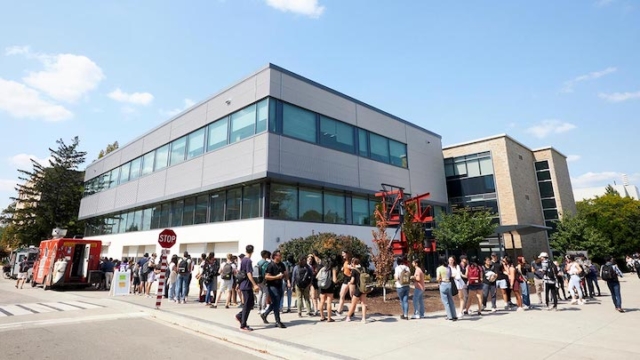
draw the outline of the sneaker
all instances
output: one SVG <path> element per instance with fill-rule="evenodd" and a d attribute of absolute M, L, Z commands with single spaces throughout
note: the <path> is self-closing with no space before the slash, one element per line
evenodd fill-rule
<path fill-rule="evenodd" d="M 422 318 L 418 315 L 415 315 L 410 318 L 414 319 L 418 319 Z"/>
<path fill-rule="evenodd" d="M 246 327 L 242 327 L 241 330 L 243 331 L 250 332 L 254 330 L 251 327 L 247 326 Z"/>
<path fill-rule="evenodd" d="M 525 310 L 524 309 L 523 307 L 519 307 L 518 306 L 517 311 L 521 312 Z"/>
<path fill-rule="evenodd" d="M 315 314 L 311 312 L 307 314 L 309 315 L 307 316 L 311 317 L 315 316 Z"/>
<path fill-rule="evenodd" d="M 403 315 L 401 315 L 400 319 L 403 320 L 407 318 Z"/>
<path fill-rule="evenodd" d="M 261 319 L 262 319 L 264 324 L 269 324 L 269 323 L 267 319 L 265 314 L 260 314 Z"/>
<path fill-rule="evenodd" d="M 298 313 L 298 317 L 301 318 L 302 318 L 302 314 L 300 313 Z"/>
<path fill-rule="evenodd" d="M 497 308 L 492 308 L 491 311 L 493 313 L 497 312 Z"/>
<path fill-rule="evenodd" d="M 351 317 L 347 316 L 345 319 L 346 322 L 351 322 Z"/>
<path fill-rule="evenodd" d="M 505 311 L 510 311 L 511 309 L 510 305 L 506 305 L 504 308 Z"/>

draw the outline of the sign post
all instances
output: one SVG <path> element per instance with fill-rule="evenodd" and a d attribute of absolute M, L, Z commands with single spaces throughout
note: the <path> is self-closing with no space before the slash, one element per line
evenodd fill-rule
<path fill-rule="evenodd" d="M 157 294 L 156 305 L 156 309 L 160 309 L 162 298 L 164 293 L 165 281 L 168 279 L 165 279 L 165 275 L 167 267 L 167 254 L 169 253 L 169 249 L 176 243 L 177 237 L 174 231 L 170 229 L 166 229 L 161 231 L 158 238 L 158 244 L 162 247 L 161 258 L 161 271 L 159 275 Z"/>

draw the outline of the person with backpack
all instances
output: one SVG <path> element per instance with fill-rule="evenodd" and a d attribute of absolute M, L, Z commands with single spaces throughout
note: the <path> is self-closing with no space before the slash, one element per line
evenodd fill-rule
<path fill-rule="evenodd" d="M 410 277 L 413 282 L 414 288 L 413 300 L 414 314 L 412 319 L 421 319 L 425 317 L 424 293 L 425 289 L 425 276 L 424 272 L 421 267 L 420 261 L 416 258 L 417 259 L 413 259 L 412 263 L 415 270 L 413 276 Z"/>
<path fill-rule="evenodd" d="M 484 275 L 481 266 L 479 266 L 477 257 L 472 257 L 469 265 L 466 269 L 467 287 L 469 294 L 469 301 L 467 301 L 466 309 L 466 313 L 470 315 L 469 310 L 471 306 L 471 299 L 476 299 L 478 308 L 477 314 L 481 316 L 483 308 L 482 301 L 483 303 L 483 281 Z"/>
<path fill-rule="evenodd" d="M 198 300 L 202 304 L 205 300 L 206 295 L 205 293 L 206 289 L 206 285 L 204 283 L 205 275 L 205 271 L 208 271 L 208 261 L 206 253 L 202 253 L 200 261 L 200 267 L 195 277 L 198 282 L 199 292 Z"/>
<path fill-rule="evenodd" d="M 139 259 L 137 263 L 139 270 L 140 283 L 138 291 L 139 295 L 145 295 L 146 291 L 146 285 L 149 272 L 148 262 L 149 260 L 149 254 L 144 252 L 143 258 Z"/>
<path fill-rule="evenodd" d="M 437 281 L 439 285 L 439 289 L 442 303 L 444 307 L 446 312 L 447 320 L 454 321 L 458 320 L 456 312 L 455 304 L 453 299 L 452 290 L 452 271 L 449 266 L 449 262 L 447 258 L 441 255 L 439 263 L 442 264 L 436 269 L 437 277 Z"/>
<path fill-rule="evenodd" d="M 400 319 L 409 320 L 409 306 L 408 299 L 410 290 L 411 276 L 409 267 L 407 265 L 407 260 L 406 256 L 401 256 L 397 261 L 397 265 L 394 272 L 394 277 L 396 290 L 399 298 L 403 314 L 402 314 Z"/>
<path fill-rule="evenodd" d="M 155 277 L 156 273 L 155 273 L 157 253 L 153 253 L 152 254 L 148 261 L 145 263 L 146 267 L 143 266 L 143 271 L 145 271 L 147 277 L 145 290 L 145 294 L 149 299 L 151 296 L 150 292 L 153 282 L 155 282 Z"/>
<path fill-rule="evenodd" d="M 320 302 L 320 321 L 335 322 L 332 318 L 332 306 L 334 290 L 337 283 L 337 278 L 338 270 L 333 261 L 329 258 L 323 262 L 324 265 L 317 274 L 318 286 L 320 290 L 321 297 Z M 325 318 L 323 310 L 326 303 L 327 307 L 327 315 Z"/>
<path fill-rule="evenodd" d="M 570 255 L 569 260 L 570 261 L 567 266 L 570 277 L 568 288 L 572 298 L 571 305 L 584 305 L 583 297 L 583 293 L 581 287 L 581 279 L 580 277 L 583 271 L 581 266 L 577 261 L 575 255 Z"/>
<path fill-rule="evenodd" d="M 220 275 L 220 265 L 219 261 L 215 257 L 215 253 L 211 251 L 208 255 L 209 267 L 209 273 L 205 281 L 208 281 L 209 289 L 204 301 L 212 307 L 217 303 L 217 290 L 218 278 Z"/>
<path fill-rule="evenodd" d="M 366 299 L 367 295 L 366 280 L 363 280 L 366 270 L 362 267 L 358 258 L 353 258 L 351 264 L 353 270 L 349 285 L 353 294 L 348 312 L 345 321 L 350 323 L 359 302 L 361 305 L 362 316 L 361 323 L 366 323 Z"/>
<path fill-rule="evenodd" d="M 605 265 L 601 266 L 600 273 L 600 277 L 606 282 L 611 294 L 612 300 L 614 304 L 616 310 L 621 313 L 626 312 L 622 308 L 621 301 L 621 295 L 619 278 L 621 278 L 624 276 L 616 264 L 614 257 L 609 256 Z"/>
<path fill-rule="evenodd" d="M 276 322 L 275 326 L 283 329 L 287 327 L 282 322 L 280 316 L 280 300 L 283 294 L 282 287 L 282 280 L 289 278 L 286 272 L 286 268 L 282 262 L 280 250 L 275 250 L 272 254 L 272 262 L 269 263 L 265 273 L 265 277 L 268 293 L 272 303 L 265 313 L 261 314 L 261 318 L 265 324 L 268 324 L 267 317 L 269 313 L 273 311 Z"/>
<path fill-rule="evenodd" d="M 258 307 L 259 312 L 262 313 L 266 310 L 267 304 L 267 299 L 268 295 L 265 280 L 264 282 L 264 277 L 266 269 L 270 261 L 271 254 L 268 250 L 263 250 L 260 254 L 262 259 L 257 262 L 258 272 L 258 277 L 256 280 L 260 289 L 257 297 Z"/>
<path fill-rule="evenodd" d="M 182 258 L 178 264 L 177 289 L 176 287 L 178 303 L 185 304 L 187 303 L 187 288 L 189 285 L 189 279 L 191 274 L 192 264 L 191 258 L 188 252 L 185 251 Z"/>
<path fill-rule="evenodd" d="M 542 252 L 539 256 L 539 259 L 541 259 L 541 267 L 543 274 L 543 278 L 545 293 L 545 302 L 547 310 L 551 310 L 556 311 L 557 309 L 558 295 L 557 291 L 558 273 L 559 272 L 557 268 L 553 262 L 549 260 L 549 256 L 546 252 Z M 551 306 L 550 301 L 550 295 L 553 301 L 553 306 Z"/>
<path fill-rule="evenodd" d="M 595 264 L 588 259 L 585 264 L 588 267 L 589 271 L 586 277 L 587 287 L 589 292 L 589 296 L 592 300 L 596 295 L 595 291 L 597 287 L 598 292 L 597 296 L 601 296 L 599 287 L 598 282 L 598 276 L 599 272 Z"/>
<path fill-rule="evenodd" d="M 220 273 L 220 277 L 222 281 L 217 293 L 216 298 L 218 300 L 220 299 L 222 294 L 225 293 L 225 308 L 228 309 L 230 305 L 231 301 L 231 297 L 234 280 L 233 279 L 234 275 L 236 272 L 236 265 L 232 262 L 233 254 L 228 253 L 226 257 L 226 262 L 222 266 Z M 213 303 L 213 308 L 217 308 L 217 302 Z"/>
<path fill-rule="evenodd" d="M 21 262 L 20 261 L 19 266 L 17 278 L 17 282 L 15 286 L 17 288 L 22 289 L 26 280 L 28 276 L 29 265 L 28 262 L 28 258 L 26 255 Z M 20 284 L 21 282 L 22 280 L 22 284 Z"/>
<path fill-rule="evenodd" d="M 305 256 L 301 256 L 297 265 L 294 267 L 292 277 L 292 285 L 294 285 L 297 297 L 297 303 L 298 317 L 302 317 L 302 309 L 303 301 L 306 302 L 308 315 L 309 316 L 313 315 L 311 306 L 310 295 L 310 289 L 312 280 L 314 276 L 312 267 L 307 263 L 307 259 Z"/>

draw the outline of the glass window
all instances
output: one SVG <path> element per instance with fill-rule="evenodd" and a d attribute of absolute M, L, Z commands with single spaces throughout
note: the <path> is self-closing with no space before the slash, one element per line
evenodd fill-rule
<path fill-rule="evenodd" d="M 200 155 L 204 153 L 205 128 L 200 129 L 188 135 L 188 139 L 187 160 L 192 158 Z"/>
<path fill-rule="evenodd" d="M 353 197 L 351 200 L 351 210 L 354 225 L 369 225 L 371 214 L 369 211 L 369 200 L 366 198 Z"/>
<path fill-rule="evenodd" d="M 120 227 L 119 229 L 121 219 L 120 218 L 119 214 L 115 214 L 117 215 L 113 215 L 111 220 L 112 222 L 111 234 L 115 234 L 119 233 L 120 229 Z"/>
<path fill-rule="evenodd" d="M 165 228 L 169 227 L 169 223 L 170 217 L 171 208 L 170 203 L 166 203 L 161 205 L 161 212 L 159 224 L 159 228 Z"/>
<path fill-rule="evenodd" d="M 129 226 L 129 231 L 139 231 L 142 227 L 142 210 L 138 210 L 134 212 L 133 213 L 133 220 L 130 227 Z M 129 217 L 131 217 L 131 213 L 130 212 Z"/>
<path fill-rule="evenodd" d="M 451 162 L 450 164 L 445 164 L 445 175 L 446 177 L 450 177 L 454 176 L 454 166 Z"/>
<path fill-rule="evenodd" d="M 276 99 L 270 98 L 269 101 L 269 131 L 275 133 L 277 132 L 277 117 L 276 115 L 277 103 Z"/>
<path fill-rule="evenodd" d="M 316 133 L 316 115 L 312 112 L 287 104 L 283 104 L 283 134 L 288 136 L 309 142 L 315 143 L 317 138 Z"/>
<path fill-rule="evenodd" d="M 535 167 L 537 171 L 546 170 L 550 169 L 549 168 L 549 166 L 548 161 L 544 160 L 546 161 L 540 161 L 535 163 Z"/>
<path fill-rule="evenodd" d="M 193 225 L 194 221 L 194 217 L 195 205 L 196 200 L 194 196 L 190 198 L 186 198 L 184 201 L 184 207 L 182 221 L 182 226 L 184 226 Z"/>
<path fill-rule="evenodd" d="M 141 230 L 144 231 L 149 230 L 151 229 L 151 225 L 153 208 L 147 208 L 143 210 L 142 211 L 142 225 Z"/>
<path fill-rule="evenodd" d="M 478 195 L 490 193 L 495 193 L 495 184 L 493 175 L 486 175 L 488 176 L 483 176 L 471 178 L 456 179 L 447 181 L 447 191 L 450 198 L 460 197 L 465 196 Z"/>
<path fill-rule="evenodd" d="M 119 176 L 119 172 L 120 168 L 115 168 L 117 169 L 114 169 L 110 172 L 111 174 L 108 186 L 108 188 L 113 188 L 117 186 L 118 184 Z"/>
<path fill-rule="evenodd" d="M 479 160 L 470 160 L 466 163 L 467 165 L 468 177 L 476 177 L 481 175 Z"/>
<path fill-rule="evenodd" d="M 210 222 L 217 222 L 224 221 L 225 209 L 226 196 L 224 191 L 220 191 L 215 193 L 211 195 L 210 200 Z"/>
<path fill-rule="evenodd" d="M 320 144 L 327 147 L 346 152 L 353 153 L 355 152 L 354 136 L 354 127 L 350 125 L 322 116 L 320 118 Z"/>
<path fill-rule="evenodd" d="M 297 219 L 297 189 L 293 186 L 277 184 L 270 184 L 269 215 L 271 218 L 280 219 L 293 220 Z"/>
<path fill-rule="evenodd" d="M 488 175 L 493 174 L 493 170 L 492 159 L 490 158 L 482 158 L 479 160 L 480 166 L 481 175 Z"/>
<path fill-rule="evenodd" d="M 551 180 L 551 178 L 550 171 L 546 170 L 548 171 L 541 171 L 537 172 L 537 178 L 539 181 L 550 180 Z"/>
<path fill-rule="evenodd" d="M 120 167 L 120 171 L 119 184 L 123 184 L 129 181 L 129 177 L 130 167 L 131 163 L 126 163 Z"/>
<path fill-rule="evenodd" d="M 544 209 L 553 209 L 557 207 L 557 205 L 555 199 L 544 199 L 542 200 L 541 201 L 543 210 Z"/>
<path fill-rule="evenodd" d="M 171 165 L 179 164 L 185 160 L 186 141 L 187 137 L 186 136 L 178 139 L 172 142 L 171 145 L 170 166 Z"/>
<path fill-rule="evenodd" d="M 184 200 L 177 200 L 172 203 L 171 210 L 171 226 L 174 227 L 181 226 L 182 224 L 182 218 L 184 207 Z"/>
<path fill-rule="evenodd" d="M 345 197 L 344 194 L 332 193 L 324 192 L 324 222 L 331 223 L 338 223 L 342 224 L 346 223 Z"/>
<path fill-rule="evenodd" d="M 369 150 L 368 137 L 368 133 L 367 131 L 362 129 L 358 129 L 358 154 L 362 157 L 369 157 L 369 153 L 368 148 Z"/>
<path fill-rule="evenodd" d="M 256 133 L 260 133 L 266 130 L 268 121 L 269 111 L 269 102 L 267 98 L 257 103 L 257 116 L 256 129 Z"/>
<path fill-rule="evenodd" d="M 113 216 L 109 216 L 105 218 L 104 223 L 102 234 L 111 234 L 115 233 L 116 229 L 114 229 L 114 218 Z"/>
<path fill-rule="evenodd" d="M 369 135 L 370 145 L 371 159 L 383 162 L 389 163 L 389 150 L 388 139 L 376 134 L 370 133 Z"/>
<path fill-rule="evenodd" d="M 140 175 L 141 166 L 142 162 L 142 158 L 140 157 L 135 159 L 131 161 L 130 176 L 130 180 L 134 180 L 138 178 Z"/>
<path fill-rule="evenodd" d="M 224 118 L 213 123 L 208 126 L 208 140 L 207 151 L 211 151 L 219 148 L 227 144 L 228 126 L 228 118 Z"/>
<path fill-rule="evenodd" d="M 455 168 L 455 175 L 460 176 L 465 176 L 467 175 L 466 162 L 462 161 L 464 162 L 458 162 L 454 164 Z"/>
<path fill-rule="evenodd" d="M 231 122 L 230 143 L 234 143 L 250 136 L 254 135 L 255 131 L 256 111 L 256 105 L 251 105 L 247 107 L 236 112 L 231 115 Z"/>
<path fill-rule="evenodd" d="M 234 188 L 236 189 L 231 189 L 227 191 L 226 205 L 225 220 L 227 221 L 232 220 L 236 220 L 240 219 L 241 212 L 242 188 Z"/>
<path fill-rule="evenodd" d="M 389 140 L 389 145 L 391 161 L 391 164 L 405 168 L 409 167 L 408 166 L 407 157 L 407 149 L 405 144 L 393 140 Z"/>
<path fill-rule="evenodd" d="M 135 231 L 138 230 L 134 228 L 134 215 L 135 215 L 133 211 L 131 211 L 126 214 L 125 232 Z"/>
<path fill-rule="evenodd" d="M 151 222 L 151 229 L 157 229 L 161 227 L 160 224 L 162 211 L 162 207 L 161 205 L 157 205 L 152 209 Z"/>
<path fill-rule="evenodd" d="M 168 166 L 169 150 L 169 146 L 168 144 L 159 148 L 155 151 L 155 156 L 154 171 L 157 171 L 165 168 Z"/>
<path fill-rule="evenodd" d="M 554 192 L 552 184 L 552 182 L 540 182 L 539 184 L 540 194 L 541 198 L 550 198 L 554 197 Z"/>
<path fill-rule="evenodd" d="M 206 195 L 201 195 L 196 198 L 196 207 L 195 211 L 194 224 L 199 224 L 206 223 L 207 221 L 208 200 L 208 196 Z"/>
<path fill-rule="evenodd" d="M 558 213 L 556 209 L 551 209 L 553 210 L 544 210 L 544 216 L 545 220 L 554 220 L 558 219 Z"/>
<path fill-rule="evenodd" d="M 300 188 L 299 193 L 299 220 L 319 222 L 322 221 L 322 213 L 323 215 L 322 206 L 322 192 L 319 190 Z"/>
<path fill-rule="evenodd" d="M 152 151 L 144 155 L 142 159 L 142 169 L 141 174 L 142 176 L 150 174 L 153 172 L 154 166 L 155 152 Z"/>
<path fill-rule="evenodd" d="M 245 186 L 243 190 L 242 211 L 242 219 L 255 218 L 260 217 L 262 212 L 261 184 L 253 184 L 255 185 Z"/>

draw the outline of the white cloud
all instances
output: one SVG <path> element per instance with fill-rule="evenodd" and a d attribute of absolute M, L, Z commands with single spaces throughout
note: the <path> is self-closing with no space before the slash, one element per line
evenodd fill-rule
<path fill-rule="evenodd" d="M 28 46 L 13 46 L 5 48 L 5 55 L 9 56 L 14 55 L 25 55 L 30 53 L 30 47 Z"/>
<path fill-rule="evenodd" d="M 107 96 L 116 101 L 121 102 L 137 105 L 149 105 L 153 101 L 154 97 L 151 93 L 145 92 L 141 92 L 127 93 L 123 92 L 120 88 L 118 88 L 107 95 Z"/>
<path fill-rule="evenodd" d="M 30 160 L 32 159 L 36 161 L 40 164 L 44 166 L 48 166 L 50 157 L 46 158 L 38 158 L 38 156 L 21 153 L 23 154 L 18 154 L 8 159 L 9 163 L 19 169 L 31 169 L 32 165 Z"/>
<path fill-rule="evenodd" d="M 561 91 L 565 93 L 569 93 L 573 92 L 573 88 L 575 84 L 580 82 L 597 79 L 617 71 L 617 67 L 609 67 L 603 70 L 593 72 L 583 75 L 581 75 L 571 80 L 565 82 L 563 87 Z"/>
<path fill-rule="evenodd" d="M 166 110 L 160 109 L 159 111 L 161 115 L 168 117 L 172 117 L 193 106 L 197 103 L 194 101 L 190 99 L 186 98 L 183 101 L 183 105 L 185 105 L 181 108 L 177 108 L 170 110 Z"/>
<path fill-rule="evenodd" d="M 614 181 L 619 184 L 622 184 L 622 180 L 624 175 L 623 173 L 610 171 L 600 172 L 599 173 L 591 172 L 586 173 L 577 177 L 572 177 L 571 179 L 574 189 L 578 189 L 603 186 L 610 184 L 613 185 Z M 640 179 L 640 173 L 635 173 L 637 174 L 628 175 L 628 179 L 631 184 L 637 183 Z"/>
<path fill-rule="evenodd" d="M 0 191 L 11 191 L 15 190 L 15 188 L 18 182 L 16 180 L 0 179 Z"/>
<path fill-rule="evenodd" d="M 527 128 L 526 132 L 531 134 L 539 138 L 544 138 L 552 134 L 559 134 L 567 132 L 576 128 L 576 126 L 570 123 L 557 120 L 549 119 L 551 120 L 543 120 L 540 124 Z"/>
<path fill-rule="evenodd" d="M 573 162 L 578 161 L 582 158 L 581 157 L 580 155 L 568 155 L 567 158 L 567 162 Z"/>
<path fill-rule="evenodd" d="M 55 100 L 70 102 L 74 102 L 81 98 L 88 92 L 96 88 L 105 77 L 100 67 L 94 62 L 83 55 L 65 54 L 48 55 L 46 54 L 36 54 L 31 56 L 41 62 L 44 66 L 45 70 L 36 72 L 31 72 L 22 80 L 28 85 L 45 93 Z"/>
<path fill-rule="evenodd" d="M 21 118 L 38 118 L 49 121 L 57 121 L 69 119 L 73 117 L 73 113 L 62 106 L 41 98 L 38 92 L 20 83 L 0 78 L 0 110 L 4 110 L 14 117 Z"/>
<path fill-rule="evenodd" d="M 603 93 L 600 93 L 598 96 L 601 98 L 606 100 L 610 102 L 623 102 L 629 100 L 640 99 L 640 91 L 635 92 L 613 93 L 609 94 Z"/>
<path fill-rule="evenodd" d="M 267 5 L 284 12 L 290 12 L 307 16 L 313 18 L 319 18 L 323 13 L 326 7 L 318 5 L 318 0 L 266 0 Z"/>

